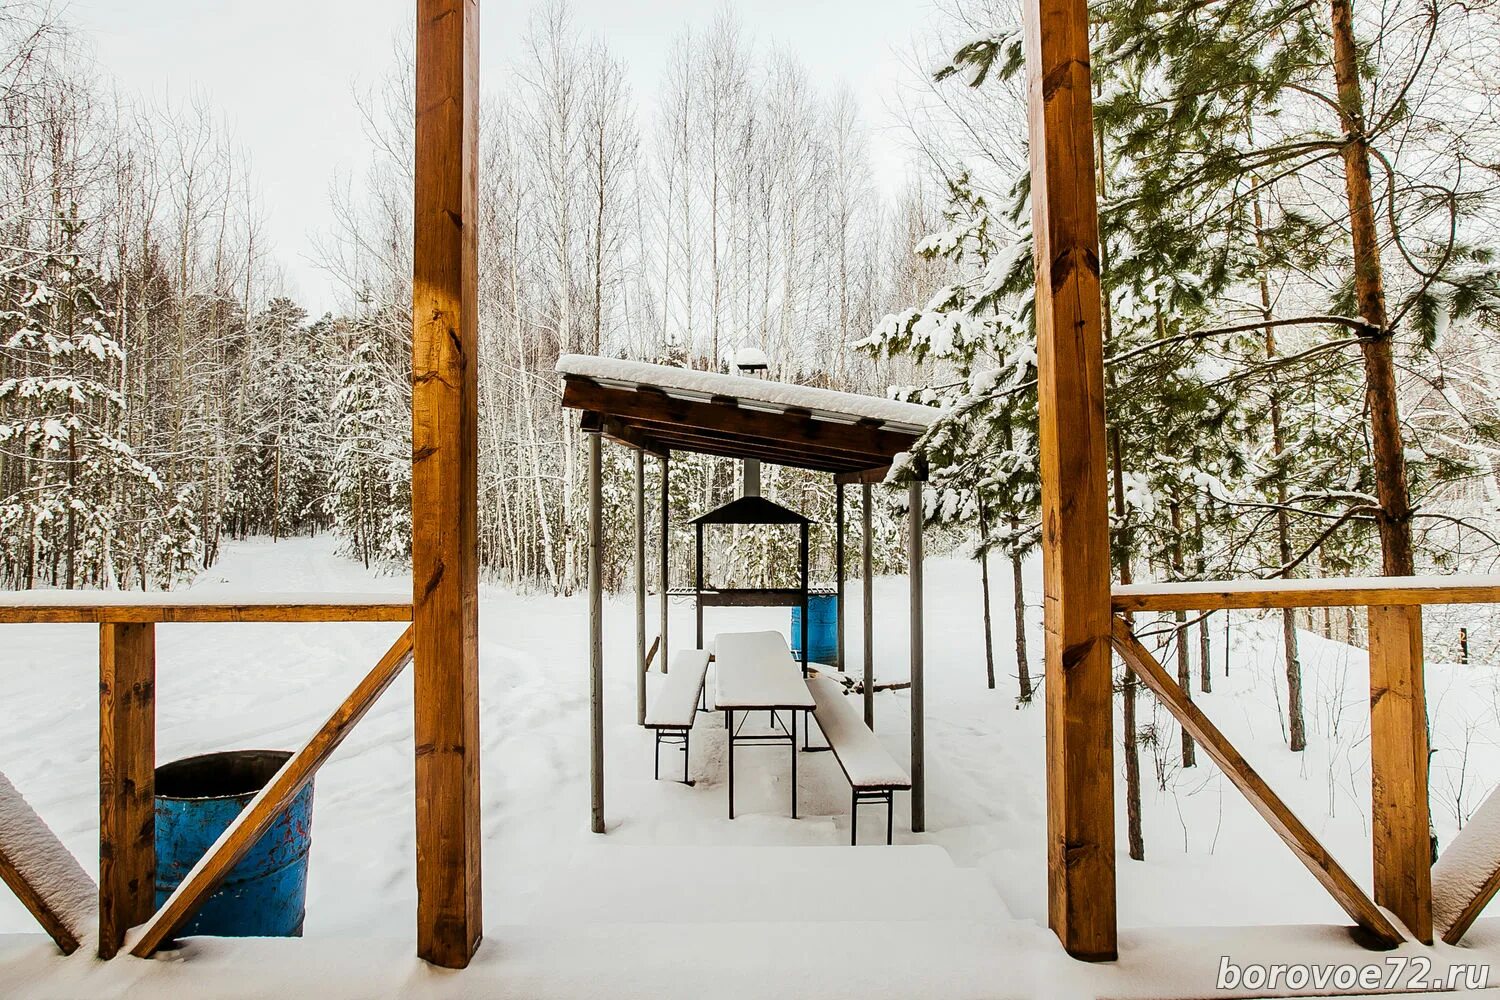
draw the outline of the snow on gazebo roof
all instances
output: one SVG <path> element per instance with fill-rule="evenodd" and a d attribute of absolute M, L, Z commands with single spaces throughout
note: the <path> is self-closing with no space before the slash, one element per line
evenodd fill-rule
<path fill-rule="evenodd" d="M 673 451 L 696 452 L 827 472 L 862 482 L 881 481 L 939 417 L 937 409 L 884 398 L 738 376 L 593 356 L 563 355 L 556 368 L 564 377 L 563 406 L 583 411 L 584 428 L 639 451 L 665 457 Z"/>
<path fill-rule="evenodd" d="M 579 376 L 609 387 L 635 389 L 645 386 L 658 388 L 671 398 L 707 402 L 719 399 L 734 399 L 740 407 L 774 412 L 805 410 L 815 419 L 836 423 L 876 422 L 885 429 L 917 435 L 925 432 L 941 413 L 935 408 L 868 395 L 643 362 L 572 354 L 559 357 L 556 370 L 566 376 Z"/>

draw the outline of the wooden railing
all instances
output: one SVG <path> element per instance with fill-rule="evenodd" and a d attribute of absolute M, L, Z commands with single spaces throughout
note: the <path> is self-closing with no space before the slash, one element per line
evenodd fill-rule
<path fill-rule="evenodd" d="M 1393 947 L 1403 939 L 1379 907 L 1394 913 L 1417 941 L 1433 941 L 1433 892 L 1428 799 L 1428 737 L 1425 699 L 1421 607 L 1427 604 L 1500 604 L 1500 577 L 1399 577 L 1298 580 L 1207 581 L 1121 586 L 1112 590 L 1113 644 L 1123 660 L 1206 752 L 1362 930 L 1373 947 Z M 1158 612 L 1365 606 L 1369 612 L 1373 871 L 1372 901 L 1204 714 L 1133 633 L 1133 612 Z M 1477 843 L 1464 843 L 1467 826 L 1447 848 L 1475 869 L 1452 881 L 1465 898 L 1444 900 L 1443 912 L 1463 914 L 1463 918 L 1438 929 L 1449 944 L 1458 942 L 1480 907 L 1500 889 L 1500 856 Z"/>
<path fill-rule="evenodd" d="M 257 598 L 206 598 L 193 594 L 111 594 L 43 591 L 5 594 L 0 600 L 0 623 L 97 623 L 100 627 L 100 805 L 98 911 L 98 955 L 110 959 L 122 948 L 128 928 L 145 923 L 131 953 L 148 957 L 194 914 L 276 816 L 305 785 L 411 659 L 414 633 L 410 625 L 311 739 L 295 753 L 190 872 L 159 912 L 155 906 L 154 778 L 155 766 L 155 626 L 160 623 L 251 622 L 273 623 L 412 622 L 412 604 L 386 595 L 274 595 Z M 0 874 L 66 953 L 76 949 L 81 929 L 68 923 L 68 903 L 52 896 L 63 889 L 28 872 L 23 855 L 0 836 Z"/>

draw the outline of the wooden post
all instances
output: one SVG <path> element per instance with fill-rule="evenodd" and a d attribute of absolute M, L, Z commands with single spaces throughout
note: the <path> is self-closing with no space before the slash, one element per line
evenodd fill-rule
<path fill-rule="evenodd" d="M 634 560 L 636 619 L 638 725 L 644 726 L 646 717 L 646 648 L 645 625 L 646 620 L 645 567 L 645 453 L 637 449 L 634 453 L 635 461 L 635 545 Z"/>
<path fill-rule="evenodd" d="M 861 513 L 862 535 L 862 592 L 863 646 L 863 705 L 865 726 L 873 731 L 874 723 L 873 617 L 872 486 L 868 483 L 863 483 Z"/>
<path fill-rule="evenodd" d="M 911 816 L 913 833 L 925 831 L 925 767 L 924 714 L 923 569 L 924 556 L 922 482 L 914 479 L 909 485 L 908 540 L 908 570 L 910 589 L 910 695 L 911 716 L 910 725 Z"/>
<path fill-rule="evenodd" d="M 837 671 L 845 672 L 845 500 L 843 484 L 835 482 L 835 564 L 836 586 L 836 615 Z"/>
<path fill-rule="evenodd" d="M 120 950 L 127 929 L 148 919 L 155 909 L 154 773 L 155 765 L 155 722 L 154 699 L 155 662 L 154 623 L 112 623 L 100 625 L 100 765 L 99 958 L 110 959 Z"/>
<path fill-rule="evenodd" d="M 670 547 L 669 486 L 670 458 L 665 453 L 661 458 L 660 523 L 660 567 L 659 572 L 660 584 L 660 668 L 662 673 L 667 673 L 670 648 L 668 643 L 670 571 L 669 564 Z"/>
<path fill-rule="evenodd" d="M 604 756 L 602 594 L 602 521 L 601 434 L 588 434 L 588 480 L 589 502 L 588 527 L 588 594 L 590 641 L 590 735 L 591 831 L 601 834 L 605 832 L 604 807 Z"/>
<path fill-rule="evenodd" d="M 1046 635 L 1046 667 L 1049 923 L 1071 956 L 1089 960 L 1113 960 L 1117 952 L 1113 779 L 1112 660 L 1110 648 L 1110 578 L 1102 357 L 1102 313 L 1087 8 L 1086 0 L 1024 0 L 1038 345 L 1039 434 Z"/>
<path fill-rule="evenodd" d="M 416 760 L 417 939 L 419 956 L 436 965 L 461 969 L 469 963 L 482 937 L 477 592 L 477 414 L 478 50 L 479 0 L 418 0 L 416 32 L 416 111 L 413 249 L 413 468 L 414 697 Z"/>
<path fill-rule="evenodd" d="M 1428 779 L 1428 742 L 1420 607 L 1372 606 L 1368 609 L 1371 723 L 1373 880 L 1375 901 L 1400 918 L 1414 937 L 1430 945 L 1433 931 Z"/>

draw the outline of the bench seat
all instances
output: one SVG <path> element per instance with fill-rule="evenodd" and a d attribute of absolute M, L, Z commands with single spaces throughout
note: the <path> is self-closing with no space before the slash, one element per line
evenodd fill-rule
<path fill-rule="evenodd" d="M 698 712 L 705 683 L 709 655 L 705 650 L 685 649 L 672 654 L 666 679 L 648 709 L 644 726 L 655 731 L 655 751 L 656 755 L 655 776 L 659 779 L 659 751 L 662 742 L 681 743 L 684 751 L 684 782 L 688 781 L 688 765 L 689 735 Z"/>
<path fill-rule="evenodd" d="M 862 802 L 883 802 L 888 806 L 887 843 L 891 842 L 893 792 L 911 789 L 911 778 L 866 726 L 860 714 L 845 696 L 838 682 L 816 676 L 807 683 L 818 705 L 813 714 L 852 789 L 853 807 L 851 814 L 851 844 L 857 842 L 857 807 Z"/>

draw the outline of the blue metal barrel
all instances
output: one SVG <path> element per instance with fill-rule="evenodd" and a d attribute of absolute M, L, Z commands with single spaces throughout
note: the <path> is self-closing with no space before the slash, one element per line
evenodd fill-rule
<path fill-rule="evenodd" d="M 837 666 L 838 654 L 837 634 L 838 620 L 837 596 L 833 595 L 810 595 L 808 601 L 809 618 L 808 629 L 809 661 Z M 791 643 L 795 657 L 801 660 L 801 607 L 794 606 L 791 611 Z"/>
<path fill-rule="evenodd" d="M 155 773 L 156 903 L 159 907 L 241 811 L 291 756 L 290 752 L 253 750 L 216 753 L 183 759 L 158 767 Z M 304 917 L 313 792 L 310 782 L 275 819 L 268 829 L 179 935 L 250 937 L 301 936 Z"/>

